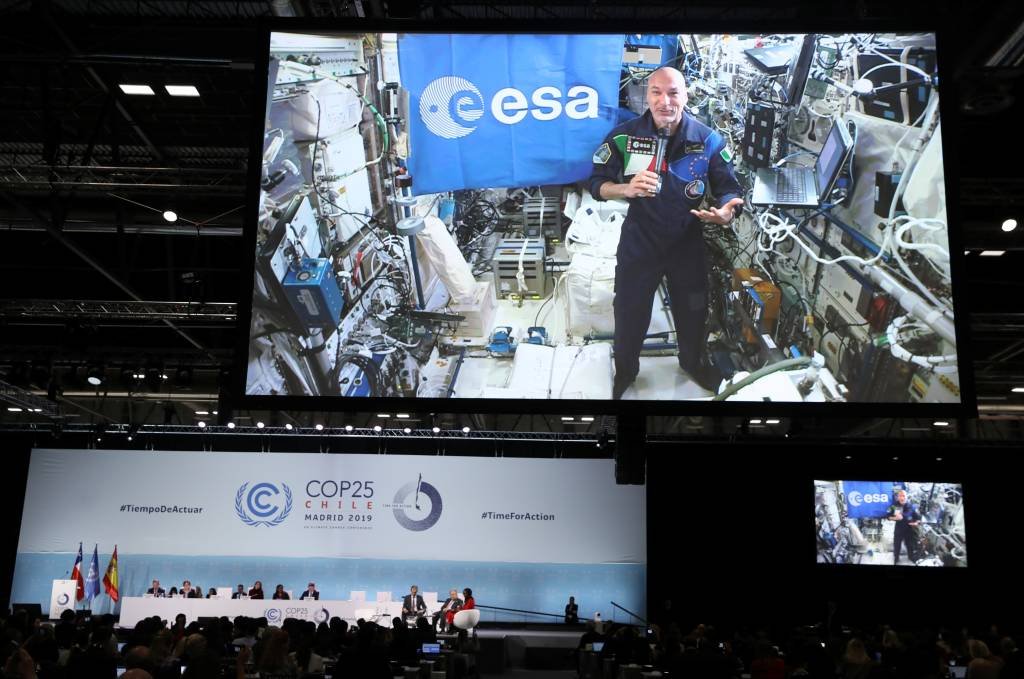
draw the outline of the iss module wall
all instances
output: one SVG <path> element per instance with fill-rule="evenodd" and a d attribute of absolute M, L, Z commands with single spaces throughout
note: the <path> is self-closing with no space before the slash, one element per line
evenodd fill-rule
<path fill-rule="evenodd" d="M 837 564 L 960 567 L 967 567 L 967 549 L 962 485 L 957 483 L 815 480 L 815 520 L 818 563 Z"/>
<path fill-rule="evenodd" d="M 668 283 L 658 286 L 639 357 L 639 374 L 621 398 L 649 401 L 960 403 L 960 399 L 934 34 L 638 35 L 559 35 L 315 34 L 273 32 L 272 36 L 245 395 L 502 399 L 611 399 L 620 340 L 616 331 L 616 301 L 635 281 L 616 278 L 620 238 L 646 226 L 629 213 L 639 199 L 603 200 L 587 191 L 607 134 L 646 113 L 651 75 L 662 65 L 678 69 L 686 79 L 685 120 L 694 120 L 723 144 L 719 156 L 742 190 L 743 208 L 730 224 L 694 223 L 703 240 L 707 273 L 701 375 L 683 370 Z M 708 167 L 711 144 L 686 142 L 693 167 Z M 657 141 L 633 136 L 638 149 Z M 718 205 L 707 190 L 703 207 Z"/>

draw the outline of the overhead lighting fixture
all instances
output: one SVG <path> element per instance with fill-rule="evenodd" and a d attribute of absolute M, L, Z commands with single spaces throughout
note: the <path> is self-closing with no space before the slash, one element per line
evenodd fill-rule
<path fill-rule="evenodd" d="M 765 424 L 772 425 L 776 425 L 780 423 L 780 419 L 767 419 L 766 421 L 765 419 Z"/>
<path fill-rule="evenodd" d="M 346 432 L 352 432 L 354 428 L 353 425 L 349 424 L 344 426 L 344 428 Z"/>
<path fill-rule="evenodd" d="M 261 421 L 256 422 L 256 426 L 258 429 L 262 429 L 265 427 L 265 423 Z"/>
<path fill-rule="evenodd" d="M 468 434 L 471 430 L 469 426 L 465 426 L 461 429 L 464 434 Z"/>
<path fill-rule="evenodd" d="M 406 413 L 400 413 L 396 414 L 396 418 L 406 419 L 410 417 L 410 415 Z"/>
<path fill-rule="evenodd" d="M 236 425 L 235 424 L 232 420 L 231 422 L 228 422 L 226 426 L 227 426 L 228 429 L 234 429 Z"/>
<path fill-rule="evenodd" d="M 406 434 L 410 434 L 411 432 L 411 428 L 407 427 L 406 426 L 403 430 L 404 433 Z"/>
<path fill-rule="evenodd" d="M 185 97 L 199 97 L 200 93 L 196 87 L 191 85 L 165 85 L 165 89 L 170 96 Z"/>
<path fill-rule="evenodd" d="M 572 422 L 574 421 L 574 417 L 562 416 L 560 421 L 567 422 Z"/>
<path fill-rule="evenodd" d="M 1011 389 L 1011 392 L 1016 393 L 1024 393 L 1024 387 L 1015 387 Z"/>
<path fill-rule="evenodd" d="M 379 418 L 390 418 L 390 414 L 384 413 L 378 413 L 377 416 Z"/>
<path fill-rule="evenodd" d="M 203 429 L 207 426 L 205 421 L 201 420 L 197 422 L 197 426 L 201 429 Z M 231 427 L 230 423 L 228 427 Z"/>
<path fill-rule="evenodd" d="M 432 426 L 432 431 L 435 435 L 436 434 L 440 433 L 441 429 L 439 427 L 435 426 L 433 428 Z"/>
<path fill-rule="evenodd" d="M 316 431 L 321 431 L 324 429 L 324 425 L 320 423 L 316 423 L 314 427 Z"/>
<path fill-rule="evenodd" d="M 947 421 L 935 421 L 934 420 L 933 425 L 937 427 L 944 427 L 949 426 L 950 423 Z"/>
<path fill-rule="evenodd" d="M 379 433 L 382 431 L 382 427 L 380 425 L 376 425 L 373 427 L 373 431 L 377 433 Z"/>
<path fill-rule="evenodd" d="M 750 419 L 749 424 L 755 425 L 759 425 L 763 423 L 761 419 Z"/>
<path fill-rule="evenodd" d="M 592 422 L 596 419 L 592 416 L 581 416 L 581 418 L 580 418 L 582 422 Z"/>
<path fill-rule="evenodd" d="M 205 410 L 198 410 L 194 412 L 197 415 L 209 415 L 209 412 Z"/>
<path fill-rule="evenodd" d="M 285 423 L 285 429 L 289 431 L 293 430 L 293 425 L 290 423 Z"/>
<path fill-rule="evenodd" d="M 178 216 L 176 212 L 172 210 L 167 210 L 162 213 L 162 215 L 166 222 L 172 223 L 177 222 Z"/>
<path fill-rule="evenodd" d="M 86 380 L 91 386 L 98 386 L 102 385 L 104 378 L 104 371 L 102 366 L 95 365 L 88 368 Z"/>
<path fill-rule="evenodd" d="M 1001 256 L 1005 254 L 1005 250 L 984 250 L 980 252 L 980 256 L 992 257 L 996 257 Z"/>
<path fill-rule="evenodd" d="M 155 95 L 154 90 L 148 85 L 124 84 L 120 84 L 119 87 L 124 94 L 131 95 L 140 95 L 151 96 Z"/>
<path fill-rule="evenodd" d="M 22 412 L 23 409 L 19 407 L 9 407 L 6 409 L 10 412 Z"/>
<path fill-rule="evenodd" d="M 1001 225 L 1001 230 L 1008 233 L 1013 231 L 1017 228 L 1018 224 L 1016 219 L 1009 218 L 1003 221 Z"/>

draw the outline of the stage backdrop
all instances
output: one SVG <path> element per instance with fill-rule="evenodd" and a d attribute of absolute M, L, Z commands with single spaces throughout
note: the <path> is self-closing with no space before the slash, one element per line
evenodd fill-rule
<path fill-rule="evenodd" d="M 382 590 L 402 597 L 412 583 L 444 600 L 448 589 L 471 587 L 479 604 L 558 613 L 572 594 L 580 604 L 580 616 L 625 620 L 610 604 L 611 600 L 643 615 L 645 607 L 646 533 L 644 487 L 615 485 L 612 460 L 517 459 L 428 456 L 61 450 L 36 450 L 32 452 L 11 601 L 48 603 L 52 579 L 69 577 L 80 541 L 84 543 L 83 575 L 88 571 L 94 545 L 98 544 L 100 579 L 117 544 L 121 596 L 139 596 L 156 577 L 166 589 L 189 578 L 195 587 L 233 587 L 260 579 L 268 595 L 279 582 L 297 595 L 312 580 L 325 599 L 348 599 L 350 590 L 365 590 L 370 601 Z M 93 611 L 117 611 L 105 592 L 92 602 Z M 515 615 L 496 617 L 485 611 L 484 619 L 524 619 Z"/>

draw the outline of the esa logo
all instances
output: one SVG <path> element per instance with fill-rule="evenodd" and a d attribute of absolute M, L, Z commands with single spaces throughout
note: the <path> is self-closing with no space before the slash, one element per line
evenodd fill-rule
<path fill-rule="evenodd" d="M 555 86 L 542 86 L 533 91 L 529 97 L 521 90 L 510 87 L 499 89 L 489 101 L 490 114 L 500 123 L 510 125 L 520 123 L 529 115 L 539 121 L 551 121 L 563 115 L 573 119 L 597 118 L 599 111 L 597 90 L 585 85 L 573 85 L 566 94 L 568 100 L 563 105 L 563 93 Z M 485 104 L 483 96 L 475 84 L 459 76 L 441 76 L 426 86 L 421 94 L 419 109 L 421 118 L 429 131 L 444 139 L 456 139 L 467 136 L 474 131 L 485 113 Z"/>
<path fill-rule="evenodd" d="M 853 491 L 848 494 L 848 500 L 851 505 L 856 507 L 866 503 L 885 503 L 889 501 L 889 496 L 885 493 L 870 493 L 864 494 L 859 491 Z"/>
<path fill-rule="evenodd" d="M 235 501 L 235 509 L 238 516 L 245 524 L 252 526 L 276 526 L 283 522 L 292 510 L 292 494 L 288 486 L 282 482 L 279 489 L 276 485 L 266 482 L 256 483 L 250 487 L 247 481 L 237 491 Z"/>

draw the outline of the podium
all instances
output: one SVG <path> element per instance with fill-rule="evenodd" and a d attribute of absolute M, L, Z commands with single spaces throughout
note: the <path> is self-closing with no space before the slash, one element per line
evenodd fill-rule
<path fill-rule="evenodd" d="M 49 616 L 51 620 L 59 619 L 62 612 L 66 610 L 74 610 L 76 603 L 76 590 L 77 580 L 72 580 L 58 579 L 53 581 L 51 593 Z"/>

